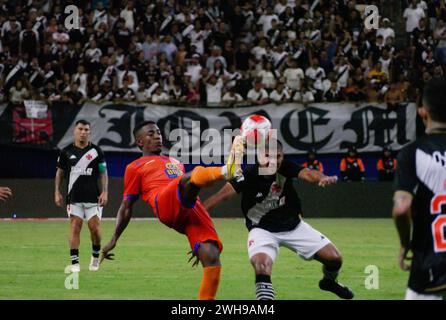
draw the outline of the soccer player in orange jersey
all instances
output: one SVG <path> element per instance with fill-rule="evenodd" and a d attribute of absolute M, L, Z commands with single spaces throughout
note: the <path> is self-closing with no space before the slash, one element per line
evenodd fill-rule
<path fill-rule="evenodd" d="M 243 139 L 238 135 L 234 140 L 229 158 L 226 165 L 217 167 L 196 167 L 189 173 L 185 173 L 183 164 L 173 158 L 161 155 L 162 143 L 161 132 L 154 121 L 146 121 L 136 126 L 133 132 L 138 147 L 142 150 L 143 156 L 129 164 L 126 168 L 124 180 L 124 193 L 122 202 L 117 214 L 117 221 L 115 230 L 111 240 L 103 249 L 102 259 L 111 257 L 110 251 L 115 247 L 118 239 L 130 221 L 132 213 L 132 208 L 139 196 L 153 208 L 155 214 L 162 223 L 182 234 L 187 235 L 192 251 L 192 258 L 196 258 L 194 265 L 200 261 L 204 269 L 199 295 L 199 300 L 210 300 L 215 298 L 219 283 L 221 269 L 220 256 L 222 245 L 209 215 L 203 206 L 198 196 L 200 189 L 209 185 L 218 180 L 229 180 L 242 174 L 240 165 L 243 157 Z"/>

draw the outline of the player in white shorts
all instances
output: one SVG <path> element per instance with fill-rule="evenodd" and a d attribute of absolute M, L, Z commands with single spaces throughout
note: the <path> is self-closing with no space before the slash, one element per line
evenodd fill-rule
<path fill-rule="evenodd" d="M 60 191 L 63 178 L 67 179 L 67 212 L 70 219 L 71 230 L 70 231 L 70 242 L 71 272 L 80 272 L 79 256 L 80 234 L 84 219 L 87 223 L 90 231 L 92 242 L 92 254 L 89 267 L 89 271 L 97 271 L 99 267 L 99 259 L 101 244 L 101 238 L 100 223 L 102 215 L 102 208 L 107 203 L 108 195 L 108 179 L 105 160 L 101 149 L 90 142 L 90 124 L 84 120 L 80 120 L 76 122 L 74 132 L 74 142 L 62 150 L 57 162 L 57 169 L 55 181 L 55 203 L 59 206 L 63 207 L 63 198 Z M 102 187 L 98 189 L 98 179 Z"/>
<path fill-rule="evenodd" d="M 337 176 L 326 176 L 318 171 L 306 169 L 292 162 L 285 160 L 281 143 L 277 141 L 277 150 L 273 152 L 266 147 L 266 154 L 270 167 L 274 167 L 274 161 L 276 169 L 272 175 L 259 175 L 259 164 L 244 170 L 242 179 L 230 181 L 216 194 L 207 199 L 204 204 L 209 211 L 222 201 L 226 201 L 238 193 L 242 193 L 241 205 L 249 232 L 247 244 L 249 257 L 256 274 L 256 299 L 261 300 L 271 300 L 275 298 L 275 294 L 271 281 L 272 266 L 279 252 L 279 247 L 285 247 L 293 251 L 305 260 L 315 259 L 323 264 L 323 278 L 319 283 L 320 289 L 332 292 L 344 299 L 353 299 L 353 293 L 349 288 L 337 282 L 337 277 L 342 264 L 341 254 L 328 238 L 313 228 L 302 219 L 300 201 L 291 179 L 297 178 L 313 183 L 317 183 L 323 187 L 337 182 Z"/>

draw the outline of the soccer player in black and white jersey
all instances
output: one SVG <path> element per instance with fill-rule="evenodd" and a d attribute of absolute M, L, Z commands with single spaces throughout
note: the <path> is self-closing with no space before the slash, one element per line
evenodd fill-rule
<path fill-rule="evenodd" d="M 61 192 L 61 185 L 64 178 L 67 180 L 67 195 L 66 199 L 67 211 L 71 223 L 69 245 L 70 243 L 71 267 L 71 272 L 80 272 L 79 255 L 80 233 L 84 219 L 87 221 L 91 236 L 92 244 L 92 255 L 89 267 L 89 271 L 97 271 L 99 267 L 99 258 L 101 243 L 100 221 L 102 216 L 102 208 L 106 205 L 108 198 L 108 178 L 106 164 L 102 150 L 97 146 L 90 142 L 90 123 L 85 120 L 80 120 L 76 122 L 74 130 L 74 142 L 63 149 L 61 152 L 57 162 L 57 170 L 55 180 L 55 204 L 61 207 L 63 206 L 63 198 Z M 100 190 L 98 186 L 98 179 L 100 182 Z"/>
<path fill-rule="evenodd" d="M 418 111 L 426 126 L 426 134 L 401 150 L 398 156 L 398 163 L 394 183 L 395 190 L 394 197 L 393 215 L 400 240 L 399 265 L 402 270 L 406 271 L 410 270 L 410 274 L 405 298 L 409 300 L 446 299 L 446 107 L 446 78 L 434 78 L 427 83 L 424 89 L 422 104 Z M 411 265 L 406 264 L 410 250 L 413 254 Z"/>
<path fill-rule="evenodd" d="M 288 160 L 284 160 L 284 156 L 281 143 L 277 141 L 277 150 L 270 150 L 267 146 L 265 155 L 269 162 L 263 161 L 264 165 L 256 165 L 246 168 L 243 173 L 243 179 L 233 180 L 225 184 L 219 192 L 204 201 L 205 209 L 212 210 L 220 201 L 225 201 L 239 193 L 242 195 L 241 206 L 249 233 L 247 242 L 249 259 L 254 269 L 256 277 L 256 299 L 261 300 L 274 300 L 275 294 L 271 280 L 272 266 L 279 252 L 279 247 L 283 246 L 293 251 L 306 260 L 315 259 L 323 264 L 323 277 L 318 286 L 323 290 L 330 291 L 345 299 L 353 299 L 353 293 L 349 288 L 337 282 L 338 274 L 342 264 L 342 258 L 341 254 L 328 238 L 303 221 L 300 200 L 293 184 L 293 177 L 313 183 L 318 183 L 321 188 L 337 182 L 337 176 L 326 176 L 319 171 L 306 169 Z M 268 175 L 260 174 L 260 167 L 276 168 Z"/>

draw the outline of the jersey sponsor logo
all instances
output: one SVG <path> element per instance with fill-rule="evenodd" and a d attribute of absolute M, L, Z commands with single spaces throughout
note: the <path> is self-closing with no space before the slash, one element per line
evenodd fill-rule
<path fill-rule="evenodd" d="M 250 247 L 254 244 L 254 240 L 249 240 L 248 245 L 248 247 Z"/>
<path fill-rule="evenodd" d="M 183 175 L 183 173 L 178 163 L 166 163 L 165 166 L 165 172 L 168 177 L 172 179 Z"/>
<path fill-rule="evenodd" d="M 85 168 L 73 166 L 71 168 L 71 172 L 74 174 L 82 175 L 91 176 L 93 172 L 93 169 L 91 168 Z"/>
<path fill-rule="evenodd" d="M 73 159 L 77 159 L 75 155 L 71 155 L 69 158 L 70 160 Z"/>
<path fill-rule="evenodd" d="M 75 170 L 70 171 L 69 183 L 68 188 L 68 193 L 70 192 L 73 187 L 74 184 L 78 179 L 81 175 L 91 175 L 92 170 L 90 174 L 88 174 L 88 170 L 92 168 L 88 168 L 89 164 L 95 159 L 99 156 L 99 155 L 96 149 L 91 149 L 79 159 L 75 166 L 71 168 L 75 168 Z M 87 159 L 87 157 L 89 158 L 91 159 Z"/>
<path fill-rule="evenodd" d="M 263 193 L 259 192 L 258 194 L 257 192 L 256 198 L 260 198 L 263 197 Z"/>

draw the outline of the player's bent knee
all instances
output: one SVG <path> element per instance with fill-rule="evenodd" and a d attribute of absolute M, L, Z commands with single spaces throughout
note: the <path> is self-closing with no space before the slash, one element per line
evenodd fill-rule
<path fill-rule="evenodd" d="M 213 266 L 220 265 L 220 251 L 217 245 L 213 242 L 205 242 L 200 245 L 199 254 L 200 261 L 202 262 L 204 266 Z"/>
<path fill-rule="evenodd" d="M 271 274 L 272 266 L 273 263 L 271 258 L 265 254 L 258 254 L 254 256 L 253 256 L 251 260 L 251 263 L 254 269 L 256 274 L 270 275 Z"/>

